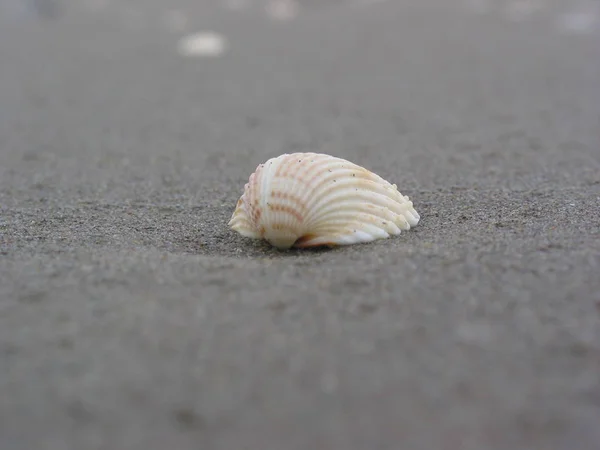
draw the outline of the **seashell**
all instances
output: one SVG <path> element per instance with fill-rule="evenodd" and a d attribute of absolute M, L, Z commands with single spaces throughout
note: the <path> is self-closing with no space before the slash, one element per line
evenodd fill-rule
<path fill-rule="evenodd" d="M 292 153 L 273 158 L 258 166 L 255 172 L 250 176 L 229 223 L 231 229 L 248 238 L 263 239 L 279 249 L 345 245 L 364 243 L 397 235 L 417 225 L 420 218 L 409 198 L 401 194 L 396 187 L 371 171 L 341 158 L 319 153 Z"/>

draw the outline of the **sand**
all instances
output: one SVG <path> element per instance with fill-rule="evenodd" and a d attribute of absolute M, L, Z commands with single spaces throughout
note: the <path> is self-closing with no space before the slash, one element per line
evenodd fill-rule
<path fill-rule="evenodd" d="M 177 53 L 178 34 L 162 28 L 150 6 L 134 28 L 111 9 L 92 13 L 66 3 L 52 18 L 5 20 L 0 27 L 0 437 L 2 450 L 193 450 L 269 450 L 528 449 L 594 450 L 600 441 L 600 177 L 598 34 L 560 32 L 550 13 L 514 23 L 499 14 L 477 15 L 458 4 L 429 0 L 418 7 L 391 1 L 353 9 L 341 2 L 307 3 L 295 18 L 275 23 L 257 9 L 234 11 L 205 5 L 189 31 L 222 34 L 229 44 L 221 55 L 185 57 Z M 232 233 L 226 225 L 251 171 L 267 158 L 292 151 L 319 151 L 343 157 L 377 172 L 411 197 L 423 220 L 417 227 L 394 239 L 332 250 L 280 252 Z"/>

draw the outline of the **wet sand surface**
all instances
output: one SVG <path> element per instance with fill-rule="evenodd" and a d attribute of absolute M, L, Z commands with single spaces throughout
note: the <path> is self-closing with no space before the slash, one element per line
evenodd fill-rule
<path fill-rule="evenodd" d="M 468 10 L 462 2 L 305 2 L 272 18 L 255 4 L 233 10 L 214 3 L 174 3 L 171 11 L 159 2 L 132 2 L 127 10 L 100 2 L 76 5 L 55 2 L 39 19 L 5 8 L 0 27 L 0 445 L 3 450 L 189 450 L 272 450 L 525 449 L 595 450 L 600 438 L 600 31 L 560 30 L 553 6 L 516 21 L 497 12 Z M 267 158 L 295 151 L 317 151 L 343 157 L 377 172 L 411 198 L 422 218 L 418 226 L 394 239 L 330 250 L 280 252 L 229 231 L 226 225 L 250 173 Z M 177 54 L 178 40 L 189 33 L 208 30 L 222 37 L 223 46 L 211 56 Z"/>

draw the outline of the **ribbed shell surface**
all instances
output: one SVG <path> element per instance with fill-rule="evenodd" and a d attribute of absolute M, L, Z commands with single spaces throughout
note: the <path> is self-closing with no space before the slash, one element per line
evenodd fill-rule
<path fill-rule="evenodd" d="M 400 234 L 401 230 L 408 230 L 417 224 L 420 218 L 408 197 L 402 195 L 395 186 L 366 169 L 343 159 L 324 154 L 312 153 L 293 153 L 273 158 L 258 166 L 255 172 L 251 175 L 229 223 L 231 228 L 244 236 L 258 239 L 263 238 L 278 248 L 344 245 L 381 239 Z"/>

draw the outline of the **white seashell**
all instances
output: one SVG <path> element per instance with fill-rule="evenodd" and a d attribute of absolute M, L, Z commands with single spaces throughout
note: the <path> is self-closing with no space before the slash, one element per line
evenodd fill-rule
<path fill-rule="evenodd" d="M 250 176 L 229 223 L 231 229 L 248 238 L 264 239 L 277 248 L 281 249 L 344 245 L 364 243 L 397 235 L 417 225 L 420 218 L 408 197 L 401 194 L 394 185 L 366 169 L 343 159 L 324 154 L 312 153 L 293 153 L 279 156 L 259 165 L 254 173 Z"/>

